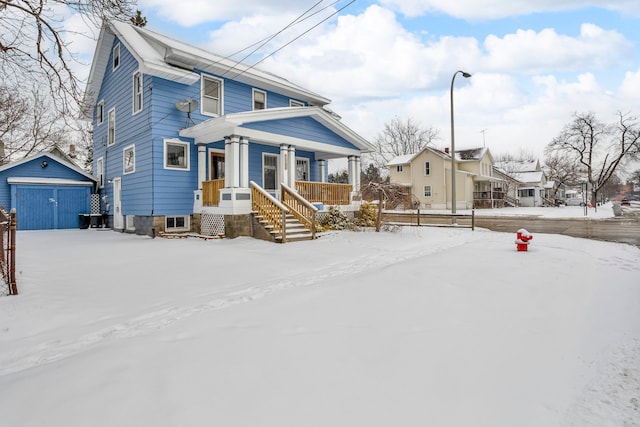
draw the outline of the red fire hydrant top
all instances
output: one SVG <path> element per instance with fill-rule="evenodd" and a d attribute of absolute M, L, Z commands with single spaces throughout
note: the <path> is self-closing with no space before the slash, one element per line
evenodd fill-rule
<path fill-rule="evenodd" d="M 522 228 L 517 231 L 517 234 L 515 242 L 518 251 L 527 251 L 528 249 L 529 242 L 533 237 L 526 229 Z"/>

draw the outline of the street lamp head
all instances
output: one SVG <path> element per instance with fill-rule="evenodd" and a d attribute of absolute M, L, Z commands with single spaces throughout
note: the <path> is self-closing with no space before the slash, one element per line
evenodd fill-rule
<path fill-rule="evenodd" d="M 462 75 L 464 78 L 468 78 L 472 76 L 471 74 L 466 72 L 462 71 Z"/>

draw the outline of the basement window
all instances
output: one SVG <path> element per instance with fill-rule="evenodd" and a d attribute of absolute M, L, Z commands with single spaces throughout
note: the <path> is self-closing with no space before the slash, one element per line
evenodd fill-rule
<path fill-rule="evenodd" d="M 167 232 L 178 231 L 189 231 L 190 227 L 189 220 L 189 216 L 165 216 L 165 229 Z"/>

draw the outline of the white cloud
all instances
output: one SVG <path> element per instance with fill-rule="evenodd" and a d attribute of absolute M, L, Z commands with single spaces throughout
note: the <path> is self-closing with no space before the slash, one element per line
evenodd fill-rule
<path fill-rule="evenodd" d="M 380 0 L 380 3 L 407 16 L 415 17 L 433 13 L 443 13 L 458 18 L 469 20 L 483 20 L 496 19 L 514 16 L 525 15 L 540 12 L 553 12 L 565 10 L 573 10 L 582 8 L 595 7 L 621 12 L 627 14 L 640 15 L 640 4 L 635 0 L 565 0 L 561 2 L 554 0 L 538 0 L 534 2 L 527 0 L 459 0 L 455 1 L 447 0 Z"/>
<path fill-rule="evenodd" d="M 627 72 L 619 89 L 619 98 L 625 103 L 620 109 L 638 109 L 638 101 L 640 98 L 640 69 L 635 72 Z M 635 111 L 635 114 L 640 114 L 640 111 Z"/>

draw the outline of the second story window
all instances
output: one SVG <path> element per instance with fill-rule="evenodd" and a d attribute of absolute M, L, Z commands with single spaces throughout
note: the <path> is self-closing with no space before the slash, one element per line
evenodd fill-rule
<path fill-rule="evenodd" d="M 223 114 L 222 104 L 223 88 L 223 84 L 222 80 L 207 76 L 202 76 L 201 85 L 201 96 L 202 114 L 209 115 L 218 116 Z"/>
<path fill-rule="evenodd" d="M 108 113 L 108 140 L 107 142 L 109 146 L 115 144 L 115 125 L 116 117 L 115 108 L 112 108 Z"/>
<path fill-rule="evenodd" d="M 400 173 L 401 172 L 403 172 L 403 165 L 397 165 L 396 167 L 396 171 Z"/>
<path fill-rule="evenodd" d="M 104 101 L 100 101 L 97 105 L 96 110 L 96 121 L 98 125 L 102 124 L 104 121 Z"/>
<path fill-rule="evenodd" d="M 120 54 L 120 45 L 119 43 L 114 46 L 113 50 L 112 61 L 112 66 L 114 72 L 119 66 L 121 61 Z"/>
<path fill-rule="evenodd" d="M 266 93 L 262 91 L 255 89 L 253 89 L 253 110 L 261 110 L 266 108 Z"/>
<path fill-rule="evenodd" d="M 425 174 L 426 176 L 430 175 L 430 162 L 425 162 Z"/>
<path fill-rule="evenodd" d="M 143 82 L 142 73 L 136 72 L 133 76 L 133 114 L 135 114 L 142 110 L 143 106 Z"/>

